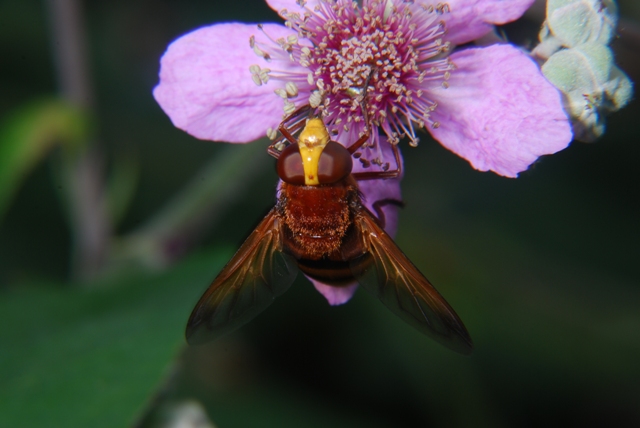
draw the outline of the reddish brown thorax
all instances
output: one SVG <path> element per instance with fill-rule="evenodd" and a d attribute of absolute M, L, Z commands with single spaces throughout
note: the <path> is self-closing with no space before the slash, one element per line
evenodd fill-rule
<path fill-rule="evenodd" d="M 282 218 L 285 226 L 290 232 L 290 249 L 296 257 L 314 260 L 329 256 L 338 251 L 353 220 L 350 208 L 352 202 L 357 196 L 357 187 L 346 180 L 329 185 L 309 186 L 302 186 L 283 183 L 281 191 L 280 204 Z"/>
<path fill-rule="evenodd" d="M 360 231 L 355 225 L 355 219 L 362 208 L 356 180 L 350 175 L 342 181 L 328 185 L 305 186 L 283 183 L 278 201 L 278 215 L 282 222 L 282 239 L 283 251 L 291 255 L 296 259 L 299 269 L 308 276 L 329 285 L 340 286 L 352 284 L 354 279 L 350 266 L 350 261 L 361 257 L 365 252 Z"/>

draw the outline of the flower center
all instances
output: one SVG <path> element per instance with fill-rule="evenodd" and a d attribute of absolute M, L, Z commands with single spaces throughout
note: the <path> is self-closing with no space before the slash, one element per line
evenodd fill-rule
<path fill-rule="evenodd" d="M 320 109 L 329 128 L 348 132 L 354 123 L 361 123 L 366 118 L 372 125 L 381 127 L 391 143 L 395 144 L 404 136 L 408 136 L 412 145 L 417 144 L 414 125 L 420 128 L 428 124 L 434 127 L 440 125 L 429 117 L 438 105 L 429 95 L 429 88 L 439 84 L 446 87 L 451 71 L 456 68 L 446 55 L 450 48 L 449 43 L 444 41 L 445 28 L 440 16 L 450 11 L 446 3 L 435 6 L 397 0 L 363 0 L 361 7 L 355 2 L 344 0 L 320 0 L 313 9 L 305 8 L 303 14 L 283 10 L 279 13 L 286 20 L 285 24 L 297 32 L 300 39 L 307 39 L 303 44 L 284 46 L 282 42 L 278 42 L 286 52 L 288 47 L 289 57 L 308 69 L 307 83 L 311 94 L 309 101 L 312 106 Z"/>

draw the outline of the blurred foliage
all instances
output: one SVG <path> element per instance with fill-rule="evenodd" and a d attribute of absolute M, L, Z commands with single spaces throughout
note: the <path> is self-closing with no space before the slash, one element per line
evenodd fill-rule
<path fill-rule="evenodd" d="M 417 149 L 403 147 L 406 167 L 403 210 L 397 242 L 459 312 L 477 345 L 471 358 L 458 356 L 412 331 L 362 290 L 346 306 L 332 307 L 302 278 L 253 323 L 209 346 L 179 350 L 189 310 L 220 267 L 274 201 L 276 177 L 272 170 L 252 177 L 251 191 L 219 212 L 214 228 L 202 228 L 200 247 L 212 249 L 195 254 L 163 274 L 132 270 L 103 280 L 90 292 L 67 280 L 71 244 L 56 194 L 66 185 L 51 173 L 51 160 L 34 167 L 14 195 L 0 228 L 0 426 L 125 426 L 140 416 L 141 426 L 156 426 L 163 404 L 196 398 L 206 407 L 213 422 L 220 427 L 355 426 L 388 427 L 443 426 L 637 426 L 640 422 L 640 288 L 637 262 L 640 237 L 640 182 L 638 175 L 637 121 L 640 105 L 637 100 L 608 119 L 606 135 L 594 144 L 575 143 L 561 153 L 543 159 L 515 181 L 472 170 L 467 163 L 426 138 Z M 84 1 L 97 106 L 95 132 L 113 170 L 133 171 L 119 164 L 133 152 L 138 163 L 135 174 L 123 173 L 112 187 L 120 197 L 130 191 L 132 176 L 140 175 L 130 209 L 116 213 L 123 219 L 115 232 L 121 237 L 138 228 L 184 187 L 205 164 L 225 151 L 223 146 L 196 140 L 174 128 L 151 97 L 161 54 L 172 39 L 199 26 L 224 20 L 277 21 L 276 15 L 260 2 L 118 0 L 110 2 Z M 7 0 L 0 2 L 0 49 L 4 57 L 0 77 L 0 114 L 7 126 L 19 128 L 15 109 L 56 93 L 46 13 L 42 2 Z M 618 63 L 638 83 L 638 50 L 630 52 L 625 38 L 614 43 Z M 638 24 L 640 11 L 635 0 L 619 1 L 622 20 Z"/>
<path fill-rule="evenodd" d="M 0 221 L 18 187 L 27 175 L 51 150 L 57 144 L 63 145 L 71 152 L 78 150 L 87 137 L 88 126 L 86 117 L 81 111 L 60 100 L 47 100 L 34 102 L 22 108 L 5 119 L 0 126 Z"/>
<path fill-rule="evenodd" d="M 0 426 L 118 427 L 131 424 L 133 418 L 153 395 L 163 373 L 167 373 L 167 363 L 179 353 L 183 339 L 183 322 L 189 311 L 191 302 L 214 272 L 221 267 L 228 256 L 228 251 L 195 258 L 163 275 L 134 275 L 102 283 L 100 288 L 91 292 L 62 283 L 44 283 L 24 285 L 5 290 L 0 301 L 0 324 L 11 327 L 3 329 L 1 338 L 5 344 L 0 354 Z"/>

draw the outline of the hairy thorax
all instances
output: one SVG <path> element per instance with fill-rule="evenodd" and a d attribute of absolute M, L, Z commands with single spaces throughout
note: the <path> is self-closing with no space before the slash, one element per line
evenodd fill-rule
<path fill-rule="evenodd" d="M 279 200 L 280 211 L 283 219 L 286 245 L 288 251 L 298 259 L 318 260 L 327 257 L 336 256 L 340 249 L 352 223 L 352 203 L 357 196 L 357 188 L 346 181 L 341 185 L 322 186 L 300 186 L 283 183 Z"/>

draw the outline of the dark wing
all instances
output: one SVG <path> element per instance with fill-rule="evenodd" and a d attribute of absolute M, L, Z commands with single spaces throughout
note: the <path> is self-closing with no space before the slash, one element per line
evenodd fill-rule
<path fill-rule="evenodd" d="M 186 337 L 189 344 L 201 344 L 214 339 L 247 323 L 270 305 L 274 299 L 288 289 L 296 277 L 298 270 L 295 260 L 282 252 L 281 231 L 280 222 L 275 208 L 270 211 L 214 280 L 195 307 L 189 319 L 186 330 Z"/>
<path fill-rule="evenodd" d="M 350 263 L 354 275 L 363 287 L 377 297 L 393 312 L 406 322 L 450 349 L 465 354 L 470 354 L 472 350 L 472 341 L 463 323 L 451 307 L 431 284 L 404 254 L 366 209 L 362 209 L 356 217 L 356 224 L 362 234 L 366 251 L 364 255 Z"/>

